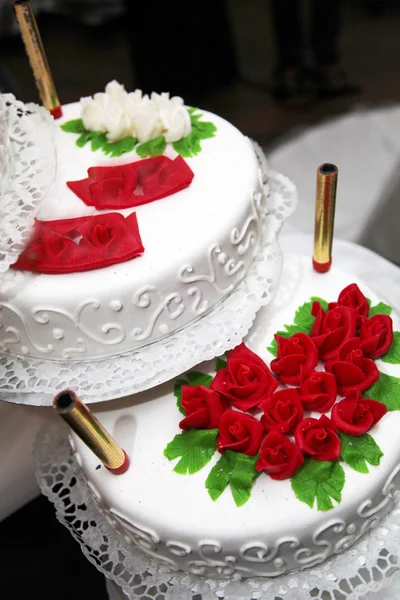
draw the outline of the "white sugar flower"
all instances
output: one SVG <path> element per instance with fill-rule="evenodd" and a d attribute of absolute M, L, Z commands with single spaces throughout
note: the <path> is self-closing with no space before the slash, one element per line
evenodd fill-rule
<path fill-rule="evenodd" d="M 133 122 L 137 137 L 140 143 L 146 142 L 159 136 L 163 133 L 156 104 L 147 97 L 147 99 L 136 106 Z"/>
<path fill-rule="evenodd" d="M 170 99 L 168 93 L 159 94 L 153 93 L 151 97 L 152 101 L 156 103 L 162 132 L 167 142 L 173 142 L 183 138 L 190 134 L 191 130 L 191 122 L 189 114 L 184 105 L 183 99 L 179 97 L 174 97 Z"/>
<path fill-rule="evenodd" d="M 81 105 L 81 113 L 84 126 L 88 131 L 98 131 L 105 132 L 109 141 L 118 141 L 128 136 L 132 135 L 132 122 L 129 116 L 112 95 L 105 93 L 96 93 L 93 98 L 82 98 L 80 103 Z"/>
<path fill-rule="evenodd" d="M 146 142 L 163 134 L 167 142 L 173 142 L 187 136 L 191 131 L 191 124 L 190 117 L 184 105 L 182 98 L 176 97 L 170 99 L 168 93 L 147 95 L 143 95 L 140 89 L 128 94 L 122 85 L 115 81 L 111 81 L 106 87 L 105 93 L 95 94 L 93 98 L 81 98 L 81 111 L 83 123 L 87 130 L 105 132 L 109 141 L 117 141 L 129 136 L 137 137 L 140 143 Z"/>

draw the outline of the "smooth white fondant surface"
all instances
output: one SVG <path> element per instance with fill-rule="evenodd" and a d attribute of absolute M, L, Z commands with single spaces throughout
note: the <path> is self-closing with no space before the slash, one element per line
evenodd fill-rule
<path fill-rule="evenodd" d="M 84 360 L 121 354 L 150 343 L 179 329 L 205 313 L 228 294 L 243 277 L 252 263 L 259 246 L 266 209 L 259 165 L 250 141 L 231 125 L 216 115 L 202 111 L 204 121 L 212 121 L 217 127 L 216 137 L 202 142 L 202 151 L 198 156 L 186 159 L 194 174 L 194 180 L 188 188 L 168 197 L 137 208 L 121 211 L 126 216 L 135 209 L 145 251 L 142 256 L 127 262 L 89 272 L 64 275 L 49 275 L 25 273 L 23 280 L 0 292 L 0 304 L 2 323 L 0 330 L 0 348 L 2 352 L 51 360 Z M 99 150 L 93 153 L 88 143 L 83 149 L 76 146 L 77 136 L 58 129 L 56 139 L 58 164 L 56 181 L 42 205 L 38 217 L 45 220 L 68 218 L 94 214 L 96 210 L 85 205 L 66 185 L 67 181 L 85 178 L 90 166 L 120 164 L 140 160 L 135 151 L 113 159 L 108 158 Z M 63 107 L 64 115 L 58 124 L 80 116 L 78 103 Z M 173 159 L 177 155 L 169 144 L 166 154 Z"/>
<path fill-rule="evenodd" d="M 275 576 L 288 571 L 315 565 L 331 555 L 345 549 L 376 523 L 391 508 L 400 487 L 400 444 L 398 440 L 400 412 L 388 412 L 371 433 L 384 454 L 378 467 L 368 466 L 370 474 L 360 474 L 341 462 L 346 478 L 341 502 L 328 512 L 319 512 L 296 499 L 289 480 L 275 482 L 263 474 L 255 482 L 250 500 L 238 509 L 228 488 L 215 503 L 209 496 L 205 487 L 206 478 L 219 457 L 218 452 L 203 469 L 192 475 L 180 475 L 172 471 L 176 461 L 170 461 L 162 455 L 164 448 L 180 430 L 177 423 L 181 420 L 171 382 L 142 394 L 93 407 L 97 416 L 130 456 L 131 467 L 123 476 L 114 476 L 99 466 L 99 461 L 74 434 L 73 443 L 94 497 L 117 530 L 150 555 L 158 558 L 172 567 L 211 577 Z M 246 343 L 268 363 L 272 358 L 266 349 L 275 333 L 285 323 L 292 323 L 296 308 L 312 296 L 319 296 L 332 302 L 346 285 L 355 281 L 375 305 L 379 298 L 353 276 L 334 268 L 327 274 L 321 275 L 313 272 L 309 258 L 286 257 L 285 275 L 273 304 L 260 310 Z M 377 361 L 381 372 L 399 376 L 400 367 Z M 213 364 L 203 363 L 196 370 L 213 372 Z M 398 320 L 394 317 L 394 326 L 398 330 Z"/>

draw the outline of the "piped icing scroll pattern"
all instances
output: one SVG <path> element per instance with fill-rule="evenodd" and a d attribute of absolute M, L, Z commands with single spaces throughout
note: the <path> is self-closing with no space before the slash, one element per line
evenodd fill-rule
<path fill-rule="evenodd" d="M 251 597 L 251 590 L 258 589 L 256 580 L 246 583 L 246 577 L 275 577 L 288 571 L 304 568 L 304 559 L 311 566 L 326 560 L 330 553 L 334 553 L 358 540 L 361 534 L 369 530 L 369 519 L 359 515 L 360 511 L 355 506 L 354 515 L 315 528 L 310 534 L 309 545 L 295 536 L 283 538 L 279 543 L 268 546 L 261 540 L 250 539 L 234 552 L 226 549 L 223 541 L 216 539 L 200 540 L 190 543 L 177 539 L 162 538 L 161 533 L 128 520 L 133 533 L 128 534 L 124 515 L 109 512 L 109 507 L 103 503 L 96 486 L 86 480 L 69 444 L 64 431 L 56 427 L 42 436 L 35 449 L 35 457 L 38 468 L 38 479 L 43 492 L 55 506 L 58 518 L 68 529 L 79 543 L 88 559 L 103 572 L 114 578 L 121 585 L 133 582 L 142 572 L 152 572 L 151 585 L 155 585 L 154 577 L 165 586 L 172 579 L 185 581 L 183 589 L 189 590 L 200 584 L 195 574 L 189 572 L 188 561 L 200 561 L 202 565 L 194 566 L 193 572 L 201 567 L 204 578 L 212 579 L 212 590 L 206 599 L 214 598 L 214 589 L 225 589 L 228 579 L 237 581 L 243 597 Z M 352 556 L 342 556 L 347 565 L 353 560 L 366 571 L 365 548 L 353 548 Z M 310 571 L 305 574 L 308 586 L 321 585 L 321 572 Z M 287 579 L 271 580 L 270 584 L 289 589 L 296 576 L 291 572 Z M 387 547 L 388 539 L 374 528 L 377 538 L 376 547 Z M 386 510 L 393 506 L 394 498 L 390 498 L 388 507 L 378 509 L 375 515 L 377 522 L 381 520 Z M 375 498 L 369 498 L 371 504 L 380 507 L 381 489 L 377 489 Z M 151 562 L 140 544 L 150 546 L 151 558 L 160 561 L 156 563 Z M 335 566 L 328 563 L 326 573 L 336 574 Z M 339 574 L 342 578 L 350 574 L 339 565 Z M 140 537 L 138 545 L 132 539 L 132 535 Z M 231 574 L 224 579 L 225 569 L 230 569 Z M 327 578 L 333 585 L 337 576 Z M 166 572 L 170 559 L 175 563 Z M 394 529 L 387 524 L 385 530 Z M 264 579 L 262 583 L 263 589 L 267 583 Z M 383 560 L 377 553 L 377 560 Z M 279 598 L 278 587 L 275 592 Z"/>
<path fill-rule="evenodd" d="M 380 464 L 383 454 L 370 432 L 389 410 L 400 410 L 400 379 L 379 370 L 374 361 L 388 356 L 395 361 L 397 338 L 390 315 L 391 308 L 383 303 L 373 306 L 354 283 L 342 290 L 337 301 L 328 303 L 316 296 L 298 308 L 292 324 L 286 325 L 275 336 L 268 349 L 275 357 L 269 365 L 242 343 L 222 359 L 217 360 L 215 377 L 193 371 L 177 380 L 174 388 L 178 409 L 184 416 L 179 425 L 182 430 L 166 447 L 164 453 L 169 460 L 180 459 L 173 469 L 176 473 L 189 474 L 199 471 L 212 459 L 218 449 L 220 456 L 204 482 L 209 495 L 214 502 L 228 487 L 238 508 L 249 500 L 255 480 L 264 473 L 275 481 L 290 479 L 292 489 L 297 499 L 321 511 L 328 511 L 341 501 L 346 478 L 343 464 L 364 475 Z M 308 564 L 309 557 L 305 548 L 297 555 Z M 381 494 L 387 499 L 397 487 L 393 485 Z M 336 523 L 332 530 L 341 533 L 346 524 Z M 373 517 L 374 511 L 365 506 L 365 517 Z M 350 532 L 343 544 L 352 543 L 354 533 Z M 377 510 L 384 509 L 388 500 L 384 500 Z M 324 541 L 314 540 L 314 545 L 324 545 Z"/>
<path fill-rule="evenodd" d="M 198 264 L 207 263 L 207 272 L 199 276 L 190 273 L 190 269 L 196 271 L 195 267 L 182 265 L 175 276 L 175 289 L 166 295 L 156 286 L 148 284 L 132 292 L 127 288 L 124 298 L 114 298 L 108 302 L 95 297 L 82 300 L 77 307 L 69 310 L 52 306 L 34 306 L 26 316 L 9 301 L 5 308 L 15 315 L 12 332 L 2 338 L 2 333 L 6 329 L 0 325 L 0 350 L 5 353 L 43 355 L 49 358 L 61 358 L 71 360 L 103 354 L 105 348 L 113 348 L 113 354 L 123 353 L 128 348 L 142 344 L 167 335 L 184 324 L 203 315 L 235 288 L 247 273 L 263 241 L 263 226 L 265 218 L 265 197 L 258 189 L 251 194 L 252 202 L 242 224 L 232 229 L 225 244 L 214 243 L 208 249 L 206 255 L 198 260 Z M 137 222 L 134 212 L 126 220 L 116 212 L 92 217 L 50 222 L 55 223 L 61 235 L 66 228 L 74 232 L 89 219 L 100 223 L 102 227 L 107 225 L 113 215 L 136 226 Z M 15 267 L 23 267 L 29 259 L 29 248 L 21 256 Z M 52 270 L 57 267 L 57 257 L 47 259 Z M 249 241 L 246 253 L 239 254 L 238 248 Z M 63 335 L 54 337 L 51 332 L 55 329 L 63 330 Z M 89 309 L 96 312 L 94 319 L 89 316 Z M 67 242 L 75 247 L 76 243 L 68 238 Z M 96 225 L 94 221 L 90 228 L 92 233 Z M 131 314 L 129 327 L 126 315 Z M 65 252 L 61 247 L 61 261 Z M 36 243 L 32 237 L 31 248 Z"/>

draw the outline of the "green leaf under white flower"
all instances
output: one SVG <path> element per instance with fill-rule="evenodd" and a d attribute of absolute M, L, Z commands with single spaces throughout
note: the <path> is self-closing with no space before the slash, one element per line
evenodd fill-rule
<path fill-rule="evenodd" d="M 158 137 L 136 146 L 136 151 L 139 156 L 143 158 L 159 156 L 164 154 L 166 147 L 166 141 L 164 136 L 160 136 Z"/>
<path fill-rule="evenodd" d="M 201 151 L 201 140 L 208 139 L 214 137 L 217 130 L 216 126 L 210 122 L 201 121 L 202 114 L 197 112 L 195 108 L 188 109 L 191 120 L 192 130 L 190 134 L 184 138 L 172 144 L 175 151 L 183 157 L 188 158 L 198 155 Z"/>
<path fill-rule="evenodd" d="M 68 133 L 72 133 L 79 134 L 87 130 L 84 127 L 82 119 L 74 119 L 64 123 L 61 127 L 62 130 Z"/>
<path fill-rule="evenodd" d="M 116 142 L 106 142 L 102 147 L 103 152 L 111 157 L 118 157 L 125 153 L 132 151 L 137 143 L 137 139 L 130 136 Z"/>

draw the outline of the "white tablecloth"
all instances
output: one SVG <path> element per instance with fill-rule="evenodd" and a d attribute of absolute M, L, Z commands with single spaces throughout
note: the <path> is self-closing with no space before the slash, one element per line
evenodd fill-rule
<path fill-rule="evenodd" d="M 335 225 L 335 237 L 359 243 L 400 265 L 400 105 L 380 109 L 355 111 L 343 117 L 333 119 L 314 128 L 307 129 L 272 151 L 268 157 L 272 167 L 292 179 L 299 191 L 299 206 L 285 226 L 285 232 L 313 233 L 314 224 L 316 171 L 319 164 L 329 162 L 336 164 L 339 170 Z"/>
<path fill-rule="evenodd" d="M 0 403 L 0 521 L 40 493 L 35 481 L 32 457 L 32 447 L 36 436 L 41 426 L 50 419 L 60 418 L 50 409 Z M 400 268 L 365 248 L 346 241 L 334 240 L 334 264 L 366 281 L 369 287 L 390 304 L 400 313 Z M 299 233 L 285 233 L 280 240 L 284 251 L 309 255 L 311 263 L 312 247 L 312 236 Z"/>

